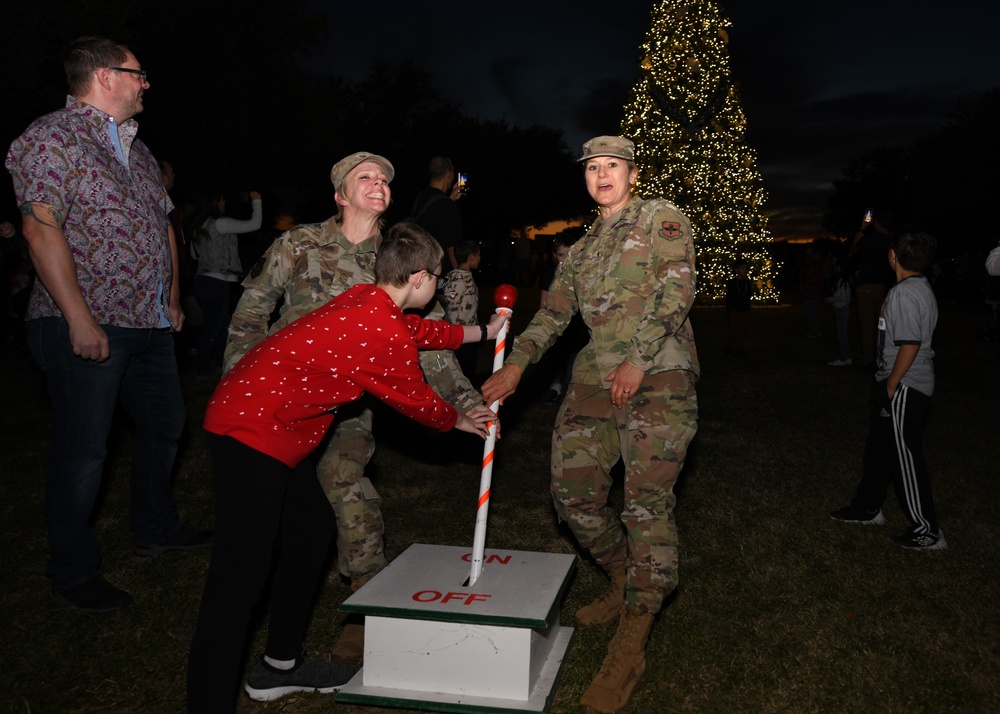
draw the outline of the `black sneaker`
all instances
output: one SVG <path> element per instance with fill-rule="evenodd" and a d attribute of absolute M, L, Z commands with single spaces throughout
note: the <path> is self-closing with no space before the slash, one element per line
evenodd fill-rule
<path fill-rule="evenodd" d="M 98 575 L 80 584 L 63 590 L 54 591 L 53 596 L 60 603 L 86 611 L 93 612 L 108 612 L 128 607 L 134 603 L 134 598 L 128 593 L 117 588 L 109 583 L 102 576 Z"/>
<path fill-rule="evenodd" d="M 831 518 L 842 522 L 862 524 L 863 525 L 885 525 L 885 519 L 880 508 L 873 511 L 866 511 L 852 504 L 830 513 Z"/>
<path fill-rule="evenodd" d="M 176 532 L 160 543 L 134 546 L 134 555 L 141 557 L 154 557 L 171 551 L 191 549 L 210 545 L 212 541 L 212 531 L 197 531 L 182 525 Z"/>
<path fill-rule="evenodd" d="M 255 665 L 245 685 L 245 690 L 250 698 L 256 701 L 271 701 L 294 692 L 309 692 L 332 693 L 348 682 L 355 675 L 356 670 L 353 666 L 337 662 L 323 662 L 310 660 L 303 656 L 292 670 L 279 670 L 266 663 L 262 656 Z"/>
<path fill-rule="evenodd" d="M 948 548 L 943 532 L 939 527 L 935 533 L 916 533 L 913 526 L 904 533 L 891 539 L 892 543 L 903 548 L 922 550 L 935 550 Z"/>

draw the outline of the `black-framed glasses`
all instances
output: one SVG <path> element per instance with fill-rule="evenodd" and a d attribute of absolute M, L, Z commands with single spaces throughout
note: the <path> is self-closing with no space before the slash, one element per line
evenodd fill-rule
<path fill-rule="evenodd" d="M 143 83 L 147 82 L 147 73 L 145 70 L 120 67 L 108 67 L 107 69 L 120 72 L 124 72 L 138 75 Z"/>
<path fill-rule="evenodd" d="M 439 281 L 444 280 L 444 275 L 438 274 L 433 272 L 429 270 L 424 270 L 427 274 L 434 277 Z M 421 272 L 420 270 L 412 271 L 411 275 Z"/>

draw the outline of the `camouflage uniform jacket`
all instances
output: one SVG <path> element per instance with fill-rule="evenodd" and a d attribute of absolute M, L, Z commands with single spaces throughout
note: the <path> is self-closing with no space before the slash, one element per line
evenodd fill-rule
<path fill-rule="evenodd" d="M 444 297 L 446 320 L 454 324 L 474 326 L 478 324 L 478 288 L 474 280 L 472 273 L 468 270 L 457 268 L 448 272 L 440 289 Z"/>
<path fill-rule="evenodd" d="M 260 259 L 243 283 L 244 291 L 231 320 L 224 363 L 227 373 L 252 346 L 357 284 L 373 284 L 376 252 L 382 240 L 381 234 L 376 234 L 354 245 L 349 241 L 333 217 L 322 223 L 300 225 L 282 234 Z M 482 399 L 462 373 L 451 351 L 420 351 L 420 360 L 424 374 L 435 391 L 462 412 L 482 403 Z M 425 318 L 443 320 L 443 309 L 436 304 Z M 273 309 L 283 297 L 280 313 L 272 326 L 268 326 Z"/>
<path fill-rule="evenodd" d="M 692 230 L 689 220 L 675 206 L 663 200 L 647 200 L 634 196 L 622 211 L 608 219 L 598 219 L 585 237 L 574 245 L 558 268 L 548 295 L 547 307 L 538 311 L 525 331 L 517 337 L 507 362 L 522 368 L 538 360 L 569 324 L 574 314 L 579 312 L 590 332 L 590 340 L 574 362 L 572 382 L 610 387 L 604 380 L 623 360 L 649 374 L 678 369 L 700 373 L 689 312 L 695 295 L 695 261 Z"/>

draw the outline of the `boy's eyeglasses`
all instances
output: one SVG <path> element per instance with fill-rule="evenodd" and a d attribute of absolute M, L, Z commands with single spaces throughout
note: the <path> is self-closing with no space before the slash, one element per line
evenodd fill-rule
<path fill-rule="evenodd" d="M 443 275 L 435 273 L 429 270 L 424 270 L 427 274 L 434 277 L 440 281 L 444 279 Z M 416 271 L 412 271 L 410 275 L 413 275 L 423 271 L 418 270 Z"/>

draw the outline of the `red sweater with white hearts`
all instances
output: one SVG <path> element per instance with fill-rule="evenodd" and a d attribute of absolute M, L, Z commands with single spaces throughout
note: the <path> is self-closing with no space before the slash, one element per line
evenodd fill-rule
<path fill-rule="evenodd" d="M 293 468 L 314 450 L 333 422 L 335 409 L 369 392 L 399 412 L 422 424 L 445 432 L 453 428 L 459 416 L 453 407 L 444 401 L 426 384 L 418 362 L 417 349 L 454 349 L 462 344 L 464 328 L 403 313 L 383 290 L 373 285 L 357 285 L 272 335 L 249 351 L 219 384 L 209 401 L 204 423 L 207 432 L 229 436 Z"/>

